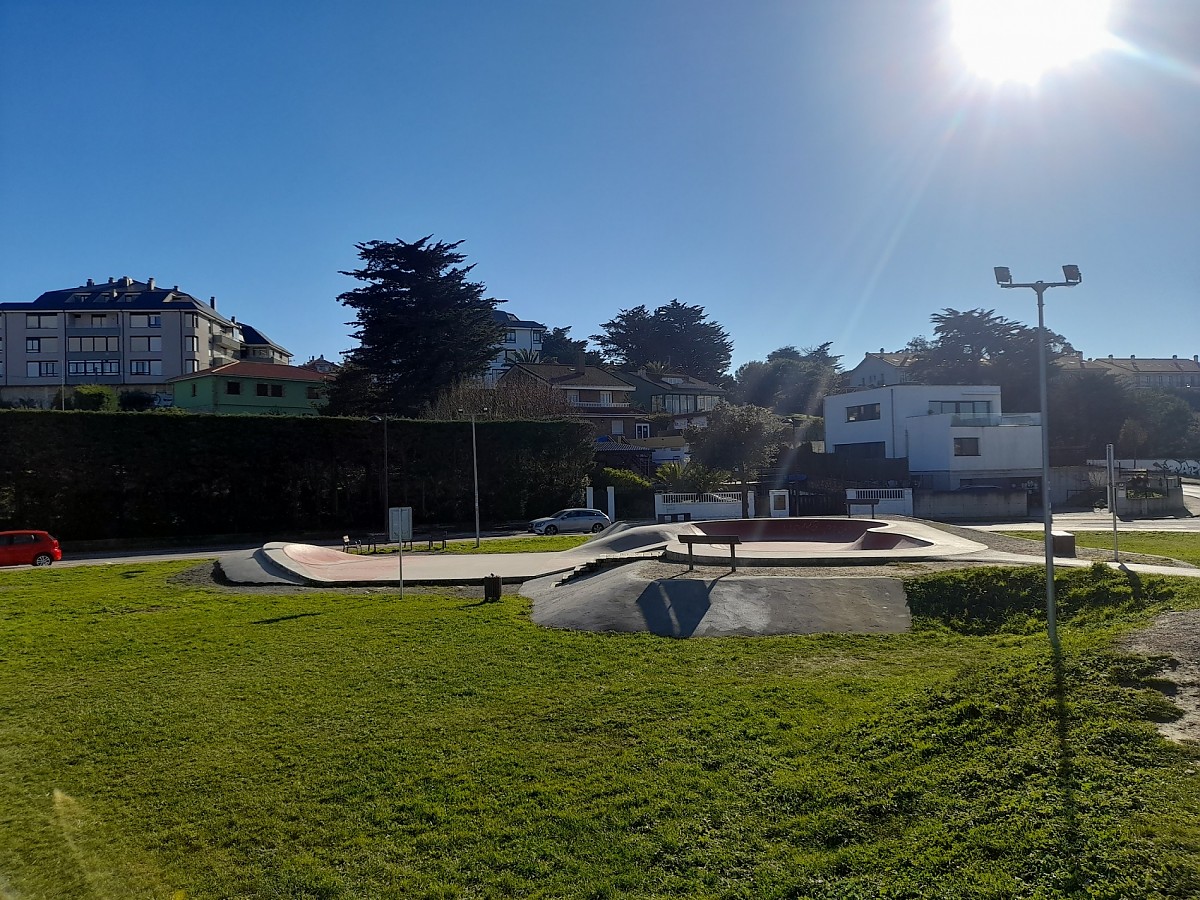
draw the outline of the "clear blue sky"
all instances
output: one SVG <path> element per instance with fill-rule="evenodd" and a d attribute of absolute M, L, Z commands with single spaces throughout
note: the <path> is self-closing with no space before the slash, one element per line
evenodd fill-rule
<path fill-rule="evenodd" d="M 1035 294 L 994 287 L 992 265 L 1009 265 L 1018 281 L 1057 280 L 1063 262 L 1081 266 L 1084 285 L 1047 293 L 1047 324 L 1090 356 L 1200 354 L 1200 4 L 1190 0 L 1140 0 L 1117 5 L 1112 26 L 1122 46 L 1050 73 L 1035 86 L 981 82 L 949 44 L 948 12 L 943 0 L 754 0 L 736 4 L 704 0 L 271 2 L 75 2 L 0 0 L 0 301 L 27 301 L 48 290 L 124 274 L 174 285 L 255 326 L 303 359 L 349 349 L 348 311 L 334 299 L 355 283 L 337 272 L 355 267 L 354 243 L 373 239 L 460 238 L 478 277 L 509 311 L 587 337 L 622 308 L 679 300 L 700 305 L 733 337 L 735 366 L 786 344 L 809 347 L 830 340 L 849 368 L 868 350 L 893 349 L 930 330 L 929 315 L 944 307 L 989 309 L 1036 324 Z"/>

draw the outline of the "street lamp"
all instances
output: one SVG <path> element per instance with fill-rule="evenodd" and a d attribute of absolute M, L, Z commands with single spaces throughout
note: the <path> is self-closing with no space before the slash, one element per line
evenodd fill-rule
<path fill-rule="evenodd" d="M 476 414 L 473 410 L 470 415 L 471 427 L 472 452 L 474 493 L 475 535 L 475 549 L 481 546 L 480 526 L 479 482 L 478 477 L 476 431 Z M 484 413 L 488 411 L 488 407 L 482 407 L 480 411 Z M 461 407 L 458 412 L 463 413 Z"/>
<path fill-rule="evenodd" d="M 1054 564 L 1051 503 L 1050 496 L 1050 471 L 1047 392 L 1046 331 L 1044 320 L 1044 291 L 1052 287 L 1074 287 L 1082 281 L 1078 265 L 1063 265 L 1062 269 L 1064 278 L 1062 282 L 1013 283 L 1009 267 L 994 267 L 996 283 L 1002 288 L 1027 288 L 1036 291 L 1038 314 L 1038 344 L 1039 388 L 1041 412 L 1041 438 L 1042 460 L 1041 497 L 1043 511 L 1044 549 L 1046 572 L 1046 601 L 1049 639 L 1052 647 L 1057 650 L 1059 646 L 1056 623 L 1056 610 L 1054 580 Z"/>
<path fill-rule="evenodd" d="M 367 420 L 373 423 L 382 423 L 383 427 L 383 495 L 385 511 L 385 540 L 390 539 L 391 525 L 389 494 L 388 437 L 388 415 L 372 415 Z M 398 529 L 399 598 L 404 599 L 403 549 L 404 538 L 403 529 L 403 522 L 402 519 Z"/>

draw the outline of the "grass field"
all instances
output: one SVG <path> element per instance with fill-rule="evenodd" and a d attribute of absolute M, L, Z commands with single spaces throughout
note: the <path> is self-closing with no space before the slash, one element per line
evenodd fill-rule
<path fill-rule="evenodd" d="M 448 541 L 445 550 L 435 546 L 434 553 L 442 554 L 447 553 L 460 554 L 549 552 L 567 550 L 581 545 L 589 539 L 590 535 L 557 535 L 549 536 L 530 535 L 505 538 L 492 538 L 481 541 L 480 547 L 476 549 L 474 539 L 464 540 Z M 396 546 L 381 545 L 376 552 L 383 553 L 396 553 Z M 415 544 L 418 551 L 424 549 L 419 538 Z"/>
<path fill-rule="evenodd" d="M 511 595 L 494 605 L 442 594 L 405 598 L 381 593 L 239 594 L 173 580 L 190 562 L 0 572 L 0 898 L 447 898 L 454 897 L 725 898 L 1179 898 L 1200 896 L 1200 753 L 1162 741 L 1151 722 L 1170 713 L 1161 695 L 1146 686 L 1147 665 L 1112 651 L 1113 636 L 1136 621 L 1130 613 L 1089 628 L 1061 625 L 1065 654 L 1056 665 L 1039 631 L 969 637 L 928 622 L 911 634 L 682 640 L 548 631 L 531 625 L 526 601 Z M 1175 606 L 1200 607 L 1200 585 L 1177 578 Z"/>
<path fill-rule="evenodd" d="M 1118 551 L 1168 557 L 1200 566 L 1200 533 L 1174 532 L 1153 532 L 1129 531 L 1118 534 Z M 1112 532 L 1077 531 L 1075 535 L 1076 546 L 1111 550 L 1113 545 Z M 1004 533 L 1010 536 L 1036 541 L 1040 545 L 1043 540 L 1043 532 L 1013 531 Z"/>

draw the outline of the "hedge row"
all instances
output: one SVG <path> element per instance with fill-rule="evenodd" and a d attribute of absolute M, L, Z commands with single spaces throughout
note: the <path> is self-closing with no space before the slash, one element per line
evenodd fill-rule
<path fill-rule="evenodd" d="M 239 533 L 269 533 L 384 529 L 384 424 L 360 419 L 0 410 L 0 528 L 38 527 L 73 540 Z M 481 519 L 487 524 L 546 514 L 577 499 L 593 457 L 588 426 L 572 421 L 552 422 L 479 422 L 477 429 Z M 417 523 L 468 523 L 474 516 L 471 433 L 468 422 L 388 421 L 386 498 L 391 506 L 412 506 Z"/>

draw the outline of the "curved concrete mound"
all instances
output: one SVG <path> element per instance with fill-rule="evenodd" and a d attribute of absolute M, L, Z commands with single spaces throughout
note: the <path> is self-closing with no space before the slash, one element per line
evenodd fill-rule
<path fill-rule="evenodd" d="M 708 637 L 830 633 L 882 634 L 907 632 L 912 624 L 901 580 L 889 577 L 765 577 L 726 575 L 711 579 L 689 578 L 652 579 L 639 574 L 644 566 L 633 563 L 562 583 L 554 576 L 525 583 L 521 592 L 533 600 L 532 621 L 547 627 L 598 632 L 643 632 L 672 637 Z"/>
<path fill-rule="evenodd" d="M 941 559 L 986 550 L 986 546 L 910 520 L 857 519 L 834 517 L 796 517 L 791 518 L 711 520 L 683 524 L 677 533 L 714 537 L 729 536 L 741 539 L 735 551 L 738 562 L 749 566 L 857 564 L 884 563 L 905 560 Z M 725 546 L 694 543 L 691 556 L 696 564 L 728 565 L 731 551 Z M 676 537 L 666 545 L 663 559 L 678 562 L 689 561 L 689 548 Z"/>

